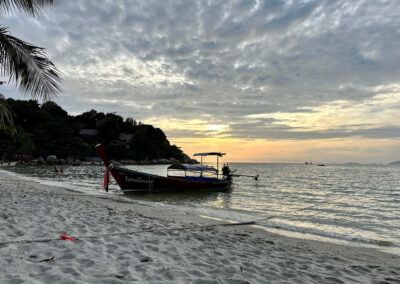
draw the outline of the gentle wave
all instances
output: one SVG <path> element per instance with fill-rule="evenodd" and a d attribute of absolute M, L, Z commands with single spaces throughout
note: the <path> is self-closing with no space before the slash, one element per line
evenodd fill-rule
<path fill-rule="evenodd" d="M 361 243 L 370 244 L 387 247 L 394 246 L 398 247 L 399 245 L 389 241 L 373 239 L 368 238 L 357 235 L 349 235 L 326 231 L 313 228 L 297 226 L 289 225 L 283 223 L 273 222 L 264 222 L 260 221 L 262 222 L 257 222 L 258 225 L 264 226 L 268 228 L 273 228 L 283 230 L 300 233 L 305 234 L 310 234 L 330 238 L 348 241 L 351 242 L 357 242 Z"/>
<path fill-rule="evenodd" d="M 36 182 L 40 184 L 45 185 L 52 187 L 57 187 L 69 190 L 74 192 L 83 193 L 90 195 L 100 195 L 102 194 L 107 195 L 107 193 L 103 191 L 101 191 L 95 190 L 95 187 L 89 187 L 85 184 L 80 185 L 74 184 L 69 183 L 64 181 L 58 181 L 23 175 L 15 172 L 0 169 L 0 172 L 8 174 L 11 176 L 14 176 L 21 180 L 26 181 L 31 181 Z"/>
<path fill-rule="evenodd" d="M 215 210 L 215 208 L 194 207 L 187 207 L 178 205 L 174 205 L 161 202 L 154 202 L 137 200 L 133 200 L 128 197 L 125 198 L 131 202 L 149 206 L 162 207 L 188 214 L 195 214 L 229 221 L 242 222 L 247 222 L 254 221 L 258 225 L 267 228 L 272 228 L 292 232 L 321 236 L 326 238 L 342 240 L 350 242 L 353 242 L 369 244 L 385 247 L 400 247 L 398 244 L 389 241 L 366 238 L 359 235 L 349 235 L 312 228 L 289 225 L 282 223 L 270 221 L 263 221 L 266 219 L 272 219 L 274 216 L 256 219 L 249 217 L 248 214 L 229 211 L 223 210 Z"/>

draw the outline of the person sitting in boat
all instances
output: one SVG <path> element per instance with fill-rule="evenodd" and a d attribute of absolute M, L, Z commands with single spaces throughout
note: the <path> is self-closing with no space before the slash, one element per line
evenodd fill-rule
<path fill-rule="evenodd" d="M 224 164 L 224 166 L 222 168 L 222 172 L 224 177 L 229 180 L 232 179 L 232 173 L 230 168 L 228 164 Z"/>

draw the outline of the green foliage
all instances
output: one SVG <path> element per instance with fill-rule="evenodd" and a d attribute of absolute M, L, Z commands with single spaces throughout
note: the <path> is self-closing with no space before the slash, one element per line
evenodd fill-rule
<path fill-rule="evenodd" d="M 16 147 L 15 138 L 10 132 L 0 132 L 0 159 L 6 159 L 8 160 L 15 156 L 16 151 Z"/>
<path fill-rule="evenodd" d="M 114 113 L 107 113 L 104 118 L 97 122 L 97 128 L 99 132 L 99 136 L 100 140 L 106 142 L 104 143 L 109 143 L 115 139 L 119 139 L 118 138 L 121 133 L 121 130 L 123 121 L 122 117 L 117 115 Z"/>
<path fill-rule="evenodd" d="M 6 132 L 13 133 L 15 132 L 15 128 L 13 122 L 13 116 L 12 112 L 8 109 L 7 103 L 3 95 L 0 94 L 0 131 L 4 131 Z M 2 83 L 1 81 L 1 83 L 0 86 Z"/>
<path fill-rule="evenodd" d="M 92 109 L 91 111 L 83 113 L 74 117 L 73 120 L 75 124 L 79 124 L 80 128 L 83 129 L 95 129 L 97 128 L 97 124 L 104 119 L 105 119 L 105 114 L 103 113 L 99 113 L 95 110 Z"/>
<path fill-rule="evenodd" d="M 16 143 L 16 152 L 18 153 L 25 154 L 29 154 L 29 155 L 33 154 L 35 150 L 35 146 L 33 142 L 29 133 L 25 131 L 22 127 L 18 126 L 17 128 Z"/>
<path fill-rule="evenodd" d="M 154 159 L 166 157 L 172 157 L 181 160 L 183 157 L 182 152 L 178 149 L 180 152 L 172 150 L 170 144 L 162 130 L 158 128 L 155 128 L 151 125 L 145 125 L 141 124 L 141 125 L 134 126 L 134 135 L 132 139 L 130 144 L 130 148 L 134 150 L 133 153 L 134 154 L 133 158 L 138 160 L 149 159 Z"/>
<path fill-rule="evenodd" d="M 0 76 L 4 76 L 9 78 L 9 82 L 13 83 L 21 89 L 24 93 L 29 95 L 34 99 L 42 99 L 46 101 L 60 93 L 61 75 L 59 71 L 48 58 L 44 49 L 19 39 L 11 35 L 6 27 L 0 26 Z M 32 16 L 38 15 L 42 8 L 53 4 L 53 0 L 0 0 L 0 13 L 15 11 L 24 12 Z M 15 131 L 12 112 L 8 109 L 7 105 L 0 101 L 0 131 L 7 131 L 14 135 Z M 3 98 L 0 94 L 0 100 Z M 0 81 L 0 85 L 4 82 Z"/>
<path fill-rule="evenodd" d="M 97 156 L 94 146 L 99 143 L 103 144 L 111 159 L 125 159 L 146 160 L 164 158 L 174 158 L 183 162 L 184 154 L 178 147 L 170 144 L 162 130 L 146 124 L 138 123 L 132 118 L 125 119 L 114 113 L 104 113 L 93 110 L 75 116 L 71 116 L 54 102 L 49 102 L 39 105 L 37 101 L 31 100 L 27 101 L 8 99 L 6 103 L 15 115 L 14 121 L 16 128 L 16 133 L 14 137 L 10 133 L 0 132 L 0 158 L 5 155 L 10 158 L 20 155 L 27 154 L 36 157 L 42 156 L 55 155 L 59 158 L 75 157 L 81 159 L 87 156 Z"/>

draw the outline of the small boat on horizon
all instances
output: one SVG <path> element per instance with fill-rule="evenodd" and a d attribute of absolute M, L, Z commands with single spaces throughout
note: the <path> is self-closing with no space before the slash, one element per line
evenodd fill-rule
<path fill-rule="evenodd" d="M 110 172 L 124 193 L 145 193 L 196 190 L 225 190 L 230 188 L 232 184 L 232 177 L 241 175 L 234 175 L 226 163 L 222 169 L 222 176 L 219 172 L 219 158 L 225 155 L 225 153 L 216 152 L 198 153 L 193 155 L 201 157 L 201 165 L 173 164 L 168 167 L 166 177 L 132 170 L 113 165 L 109 160 L 102 145 L 98 143 L 96 150 L 106 166 L 106 170 L 104 182 L 104 187 L 108 192 L 109 176 Z M 202 159 L 206 156 L 216 156 L 217 160 L 217 168 L 207 166 L 203 166 Z M 253 178 L 258 179 L 258 176 Z"/>

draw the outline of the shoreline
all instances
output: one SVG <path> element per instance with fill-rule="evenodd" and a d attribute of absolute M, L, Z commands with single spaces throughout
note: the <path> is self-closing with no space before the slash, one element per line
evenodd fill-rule
<path fill-rule="evenodd" d="M 209 218 L 226 222 L 254 221 L 256 226 L 260 229 L 283 236 L 291 238 L 311 240 L 331 243 L 355 247 L 369 248 L 395 255 L 400 256 L 400 248 L 399 243 L 391 240 L 382 240 L 378 238 L 372 238 L 364 237 L 356 233 L 348 235 L 342 234 L 340 232 L 324 231 L 296 226 L 280 228 L 279 226 L 269 225 L 268 220 L 279 218 L 279 214 L 267 217 L 253 218 L 250 216 L 232 216 L 209 211 L 205 214 L 198 208 L 192 210 L 190 207 L 173 204 L 160 204 L 160 200 L 156 200 L 144 198 L 142 199 L 140 195 L 128 197 L 120 191 L 118 185 L 114 184 L 115 188 L 108 193 L 98 189 L 95 191 L 85 189 L 84 185 L 80 184 L 73 184 L 55 179 L 44 179 L 23 174 L 16 171 L 10 171 L 9 169 L 0 167 L 0 172 L 4 170 L 5 172 L 16 176 L 29 182 L 37 182 L 43 185 L 53 187 L 60 188 L 82 194 L 94 196 L 106 196 L 110 199 L 120 197 L 133 204 L 139 204 L 151 206 L 160 206 L 171 210 L 180 212 L 182 214 L 205 215 L 201 217 Z"/>
<path fill-rule="evenodd" d="M 385 281 L 389 283 L 400 279 L 400 257 L 382 252 L 372 248 L 356 247 L 305 239 L 298 239 L 275 234 L 253 226 L 220 226 L 225 222 L 155 206 L 126 202 L 120 197 L 87 195 L 22 179 L 17 176 L 0 171 L 0 200 L 3 210 L 0 216 L 0 243 L 5 241 L 51 239 L 47 242 L 11 243 L 0 245 L 0 283 L 23 281 L 56 282 L 83 282 L 87 283 L 132 281 L 161 282 L 184 282 L 213 283 L 217 282 L 260 283 L 267 281 L 328 282 L 346 282 Z M 78 238 L 77 243 L 58 239 L 60 234 L 67 234 Z M 50 261 L 39 261 L 53 257 Z"/>

